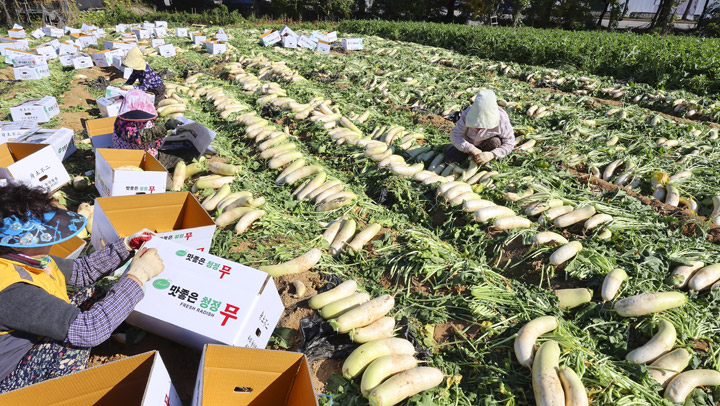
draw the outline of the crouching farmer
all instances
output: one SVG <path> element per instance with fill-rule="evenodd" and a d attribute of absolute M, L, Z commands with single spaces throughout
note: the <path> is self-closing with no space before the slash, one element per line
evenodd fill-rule
<path fill-rule="evenodd" d="M 155 249 L 134 252 L 153 235 L 145 230 L 115 242 L 88 256 L 73 261 L 48 255 L 52 246 L 74 237 L 85 227 L 86 220 L 82 215 L 57 208 L 44 190 L 16 184 L 0 187 L 0 394 L 83 369 L 87 366 L 91 348 L 105 341 L 143 297 L 142 285 L 160 273 L 165 268 Z M 121 277 L 103 297 L 93 286 L 94 283 L 134 257 L 126 276 Z M 74 288 L 72 293 L 68 294 L 68 287 Z"/>

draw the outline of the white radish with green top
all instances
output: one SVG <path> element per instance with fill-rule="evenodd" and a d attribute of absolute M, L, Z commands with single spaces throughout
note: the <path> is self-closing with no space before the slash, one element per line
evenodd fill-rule
<path fill-rule="evenodd" d="M 320 316 L 326 319 L 334 318 L 339 316 L 353 308 L 369 301 L 370 299 L 369 294 L 362 292 L 364 293 L 356 293 L 344 298 L 332 302 L 321 308 L 319 312 Z"/>
<path fill-rule="evenodd" d="M 702 386 L 716 386 L 720 385 L 720 372 L 714 370 L 700 369 L 680 373 L 671 380 L 665 391 L 664 398 L 675 403 L 684 403 L 686 399 L 695 388 Z"/>
<path fill-rule="evenodd" d="M 689 364 L 692 358 L 689 352 L 683 348 L 679 348 L 668 353 L 655 360 L 648 368 L 649 376 L 660 384 L 661 386 L 666 387 L 669 382 L 678 374 L 684 370 Z"/>
<path fill-rule="evenodd" d="M 514 342 L 514 349 L 516 357 L 521 365 L 531 368 L 533 361 L 533 355 L 534 347 L 538 337 L 551 331 L 555 330 L 558 326 L 558 320 L 553 316 L 541 316 L 530 321 L 523 326 L 518 332 Z"/>
<path fill-rule="evenodd" d="M 690 261 L 690 265 L 680 265 L 675 268 L 672 272 L 670 278 L 674 286 L 678 288 L 683 288 L 687 286 L 688 282 L 692 276 L 696 273 L 696 271 L 705 266 L 705 263 L 701 261 Z"/>
<path fill-rule="evenodd" d="M 309 307 L 316 310 L 321 308 L 333 302 L 354 294 L 357 289 L 357 282 L 353 280 L 348 280 L 325 292 L 316 295 L 311 298 L 308 303 Z"/>
<path fill-rule="evenodd" d="M 549 260 L 551 265 L 557 266 L 564 263 L 577 255 L 583 248 L 581 243 L 577 241 L 573 241 L 565 244 L 553 252 Z"/>
<path fill-rule="evenodd" d="M 670 322 L 664 320 L 659 323 L 658 332 L 644 345 L 629 352 L 626 356 L 626 360 L 638 364 L 643 364 L 651 362 L 671 350 L 675 343 L 676 339 L 676 331 L 674 327 Z"/>
<path fill-rule="evenodd" d="M 369 398 L 370 406 L 393 406 L 416 394 L 436 387 L 442 383 L 445 377 L 443 373 L 438 369 L 430 367 L 417 367 L 397 374 L 387 380 L 370 393 Z"/>
<path fill-rule="evenodd" d="M 367 326 L 385 316 L 391 311 L 394 305 L 394 298 L 389 295 L 382 295 L 367 302 L 353 309 L 330 321 L 331 326 L 339 333 L 347 333 L 353 329 Z"/>
<path fill-rule="evenodd" d="M 322 251 L 316 248 L 314 248 L 293 259 L 283 263 L 275 265 L 267 265 L 258 267 L 258 269 L 267 273 L 274 277 L 291 274 L 295 274 L 308 271 L 318 263 L 322 256 Z"/>
<path fill-rule="evenodd" d="M 550 340 L 544 343 L 538 350 L 533 361 L 532 368 L 532 384 L 535 401 L 537 406 L 566 406 L 564 391 L 558 374 L 560 350 L 557 342 Z"/>
<path fill-rule="evenodd" d="M 415 355 L 415 349 L 412 343 L 405 339 L 397 338 L 386 338 L 373 341 L 363 344 L 358 347 L 347 357 L 342 366 L 342 373 L 346 378 L 353 379 L 365 370 L 368 365 L 378 358 L 388 355 L 394 354 Z"/>
<path fill-rule="evenodd" d="M 720 279 L 720 264 L 711 264 L 700 269 L 692 276 L 688 283 L 688 287 L 692 290 L 697 291 L 701 291 L 709 288 L 716 282 Z"/>
<path fill-rule="evenodd" d="M 616 268 L 606 275 L 601 290 L 601 296 L 604 302 L 613 300 L 619 291 L 621 285 L 624 281 L 628 279 L 627 273 L 622 269 Z"/>
<path fill-rule="evenodd" d="M 395 325 L 395 318 L 385 316 L 364 327 L 353 329 L 348 333 L 352 341 L 359 343 L 364 343 L 383 338 L 389 338 L 393 336 Z"/>
<path fill-rule="evenodd" d="M 572 288 L 570 289 L 559 289 L 554 291 L 559 301 L 559 307 L 563 309 L 570 309 L 591 301 L 592 297 L 592 290 L 585 288 Z"/>
<path fill-rule="evenodd" d="M 684 305 L 687 299 L 684 294 L 677 292 L 661 292 L 657 293 L 647 293 L 637 295 L 617 301 L 614 306 L 614 310 L 621 316 L 626 317 L 635 317 L 659 312 Z"/>
<path fill-rule="evenodd" d="M 405 354 L 394 354 L 380 357 L 373 361 L 366 369 L 363 373 L 360 386 L 361 392 L 364 396 L 368 396 L 374 389 L 389 377 L 400 372 L 417 367 L 418 360 L 411 355 Z"/>
<path fill-rule="evenodd" d="M 563 367 L 559 369 L 558 374 L 564 391 L 565 399 L 565 406 L 588 406 L 589 402 L 586 390 L 579 376 L 571 369 L 567 367 Z"/>

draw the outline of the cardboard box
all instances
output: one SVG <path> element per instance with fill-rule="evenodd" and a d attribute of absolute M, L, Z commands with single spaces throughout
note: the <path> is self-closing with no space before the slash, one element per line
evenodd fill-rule
<path fill-rule="evenodd" d="M 166 28 L 161 27 L 157 27 L 153 29 L 153 35 L 156 37 L 163 37 L 167 35 L 167 31 Z"/>
<path fill-rule="evenodd" d="M 324 41 L 320 40 L 317 45 L 317 51 L 324 54 L 329 54 L 330 52 L 331 46 L 329 42 Z"/>
<path fill-rule="evenodd" d="M 176 52 L 175 48 L 173 44 L 166 44 L 158 47 L 158 51 L 159 55 L 160 55 L 167 58 L 176 56 Z"/>
<path fill-rule="evenodd" d="M 218 33 L 214 36 L 217 41 L 226 42 L 229 40 L 228 35 L 224 33 Z"/>
<path fill-rule="evenodd" d="M 6 405 L 83 406 L 105 406 L 128 405 L 151 406 L 161 405 L 166 406 L 181 406 L 180 399 L 172 383 L 168 372 L 158 352 L 152 351 L 89 368 L 85 370 L 49 380 L 0 395 L 0 404 Z"/>
<path fill-rule="evenodd" d="M 312 31 L 311 38 L 315 41 L 321 41 L 330 42 L 330 40 L 326 34 L 321 33 L 317 31 Z"/>
<path fill-rule="evenodd" d="M 221 54 L 225 53 L 227 50 L 227 44 L 223 42 L 207 41 L 206 43 L 205 41 L 206 51 L 209 53 L 214 55 Z"/>
<path fill-rule="evenodd" d="M 147 22 L 144 22 L 142 25 L 143 30 L 144 29 L 151 30 L 156 27 L 154 23 Z"/>
<path fill-rule="evenodd" d="M 25 42 L 18 41 L 16 42 L 0 42 L 0 55 L 5 56 L 7 52 L 7 50 L 12 49 L 20 51 L 28 51 L 29 49 Z"/>
<path fill-rule="evenodd" d="M 95 152 L 95 186 L 102 197 L 165 193 L 168 175 L 168 171 L 151 155 L 144 150 L 114 149 L 97 148 Z M 125 165 L 132 165 L 139 166 L 144 172 L 116 169 Z"/>
<path fill-rule="evenodd" d="M 12 180 L 22 182 L 31 186 L 36 186 L 44 188 L 49 192 L 53 192 L 68 182 L 70 178 L 61 161 L 55 154 L 50 145 L 26 143 L 6 143 L 0 145 L 0 179 Z"/>
<path fill-rule="evenodd" d="M 188 35 L 187 28 L 176 28 L 175 33 L 176 36 L 179 37 L 187 37 Z"/>
<path fill-rule="evenodd" d="M 341 44 L 342 47 L 344 51 L 361 50 L 363 49 L 363 45 L 362 38 L 348 38 L 346 39 L 342 39 Z"/>
<path fill-rule="evenodd" d="M 114 124 L 117 117 L 109 117 L 100 119 L 88 120 L 85 123 L 86 131 L 94 149 L 101 148 L 112 148 L 112 136 L 114 132 Z"/>
<path fill-rule="evenodd" d="M 296 33 L 286 25 L 285 25 L 280 32 L 280 35 L 283 37 L 289 36 L 297 39 L 298 37 L 297 33 Z"/>
<path fill-rule="evenodd" d="M 185 117 L 180 117 L 176 120 L 180 120 L 183 124 L 174 129 L 169 135 L 164 138 L 160 148 L 167 149 L 171 149 L 175 148 L 182 149 L 189 149 L 193 151 L 195 157 L 199 158 L 208 148 L 215 137 L 216 133 L 208 128 Z"/>
<path fill-rule="evenodd" d="M 96 102 L 101 113 L 102 117 L 115 117 L 118 115 L 120 107 L 122 103 L 122 96 L 116 96 L 109 98 L 105 97 L 97 98 Z"/>
<path fill-rule="evenodd" d="M 75 44 L 73 43 L 61 43 L 60 47 L 59 48 L 59 55 L 78 55 L 80 52 L 81 48 Z"/>
<path fill-rule="evenodd" d="M 20 50 L 9 48 L 5 50 L 5 57 L 4 59 L 6 64 L 10 64 L 14 66 L 19 66 L 36 65 L 45 63 L 45 59 L 41 56 L 27 50 Z"/>
<path fill-rule="evenodd" d="M 154 22 L 154 26 L 158 28 L 167 28 L 168 26 L 168 25 L 167 21 L 163 21 L 157 20 Z"/>
<path fill-rule="evenodd" d="M 274 31 L 269 31 L 259 36 L 261 44 L 264 46 L 270 46 L 281 41 L 281 37 L 279 32 L 272 30 Z"/>
<path fill-rule="evenodd" d="M 25 30 L 23 29 L 9 29 L 8 32 L 8 36 L 11 38 L 25 38 L 26 34 Z"/>
<path fill-rule="evenodd" d="M 25 134 L 29 131 L 38 129 L 37 123 L 32 120 L 24 120 L 15 122 L 0 121 L 0 143 L 12 141 Z"/>
<path fill-rule="evenodd" d="M 203 351 L 198 372 L 191 406 L 238 406 L 261 405 L 286 406 L 318 406 L 307 358 L 302 353 L 212 345 L 207 345 Z"/>
<path fill-rule="evenodd" d="M 93 65 L 93 59 L 88 55 L 85 54 L 78 56 L 73 59 L 73 65 L 75 69 L 80 69 L 91 68 Z"/>
<path fill-rule="evenodd" d="M 324 34 L 328 40 L 326 41 L 331 43 L 337 41 L 337 33 L 336 31 L 332 31 Z"/>
<path fill-rule="evenodd" d="M 49 60 L 56 59 L 58 56 L 56 51 L 54 47 L 48 44 L 47 45 L 43 45 L 33 49 L 33 50 L 37 55 L 42 56 L 45 60 Z"/>
<path fill-rule="evenodd" d="M 252 348 L 265 348 L 284 310 L 283 304 L 272 277 L 266 273 L 204 252 L 195 251 L 177 243 L 160 238 L 154 238 L 144 244 L 144 248 L 156 248 L 165 267 L 163 272 L 145 285 L 145 295 L 126 319 L 128 323 L 189 347 L 200 350 L 206 344 L 224 344 Z"/>
<path fill-rule="evenodd" d="M 42 30 L 46 36 L 59 38 L 63 36 L 64 34 L 63 30 L 59 28 L 50 26 L 44 26 Z"/>
<path fill-rule="evenodd" d="M 192 250 L 209 251 L 216 226 L 213 220 L 191 193 L 185 192 L 168 193 L 96 198 L 95 207 L 91 241 L 96 250 L 102 249 L 106 244 L 115 242 L 120 238 L 133 234 L 143 228 L 147 228 L 157 233 L 159 237 L 166 237 Z"/>
<path fill-rule="evenodd" d="M 90 55 L 95 65 L 99 67 L 112 67 L 113 57 L 117 55 L 118 56 L 123 56 L 123 51 L 119 49 L 105 49 L 107 50 L 97 52 Z"/>
<path fill-rule="evenodd" d="M 62 66 L 66 67 L 69 66 L 73 66 L 73 59 L 77 56 L 73 54 L 65 54 L 59 56 L 59 60 Z"/>
<path fill-rule="evenodd" d="M 39 123 L 43 123 L 48 122 L 51 118 L 60 113 L 60 110 L 56 98 L 51 96 L 46 96 L 40 99 L 31 99 L 9 108 L 13 121 L 32 120 Z"/>
<path fill-rule="evenodd" d="M 316 42 L 311 38 L 307 36 L 303 35 L 302 34 L 298 40 L 298 46 L 313 50 L 317 47 L 317 42 Z"/>
<path fill-rule="evenodd" d="M 14 68 L 13 69 L 14 76 L 15 80 L 38 80 L 50 76 L 50 71 L 48 65 L 44 64 L 45 65 L 31 66 L 22 66 Z"/>
<path fill-rule="evenodd" d="M 87 242 L 80 238 L 76 236 L 75 237 L 60 243 L 52 246 L 49 254 L 58 257 L 68 259 L 77 259 L 80 255 L 85 247 L 87 246 Z"/>
<path fill-rule="evenodd" d="M 200 45 L 204 43 L 207 39 L 208 38 L 204 35 L 194 35 L 193 38 L 193 43 L 196 45 Z"/>
<path fill-rule="evenodd" d="M 285 48 L 293 48 L 291 49 L 297 48 L 297 37 L 294 37 L 289 35 L 282 38 L 282 46 Z"/>
<path fill-rule="evenodd" d="M 118 40 L 114 41 L 104 41 L 104 45 L 105 49 L 117 49 L 124 50 L 123 56 L 131 49 L 137 45 L 137 43 L 133 41 L 121 41 Z"/>
<path fill-rule="evenodd" d="M 37 29 L 33 31 L 32 30 L 31 36 L 35 38 L 35 39 L 39 39 L 45 36 L 45 35 L 42 29 Z"/>
<path fill-rule="evenodd" d="M 132 31 L 138 40 L 143 39 L 149 39 L 151 35 L 151 33 L 150 29 L 133 29 Z"/>
<path fill-rule="evenodd" d="M 153 48 L 157 48 L 160 46 L 165 44 L 165 40 L 161 38 L 157 38 L 159 39 L 152 39 L 151 41 L 151 45 Z"/>
<path fill-rule="evenodd" d="M 71 34 L 70 38 L 84 47 L 86 47 L 92 45 L 97 45 L 97 39 L 95 36 L 83 33 L 80 33 L 76 34 Z"/>
<path fill-rule="evenodd" d="M 17 138 L 14 142 L 25 143 L 46 144 L 50 145 L 58 158 L 63 161 L 71 155 L 77 150 L 74 140 L 74 132 L 70 129 L 62 127 L 58 129 L 43 129 L 37 128 L 26 132 Z"/>
<path fill-rule="evenodd" d="M 113 55 L 113 60 L 112 65 L 121 72 L 121 74 L 124 79 L 128 79 L 132 73 L 133 71 L 132 69 L 123 65 L 123 63 L 124 57 L 121 57 L 117 55 L 115 55 L 114 57 Z"/>

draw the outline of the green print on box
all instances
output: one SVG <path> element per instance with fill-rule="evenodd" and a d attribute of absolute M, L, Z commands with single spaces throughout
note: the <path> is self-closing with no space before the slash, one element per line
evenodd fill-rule
<path fill-rule="evenodd" d="M 168 280 L 164 279 L 158 279 L 153 282 L 153 287 L 159 290 L 167 289 L 170 285 L 170 283 Z"/>

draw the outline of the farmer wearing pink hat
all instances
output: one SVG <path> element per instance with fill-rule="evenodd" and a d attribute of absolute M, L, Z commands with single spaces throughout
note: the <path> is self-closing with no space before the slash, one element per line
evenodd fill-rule
<path fill-rule="evenodd" d="M 114 133 L 112 138 L 113 148 L 118 149 L 138 149 L 145 150 L 156 158 L 163 139 L 170 131 L 182 123 L 178 120 L 170 119 L 162 123 L 153 123 L 157 116 L 157 112 L 148 94 L 138 89 L 134 89 L 128 92 L 121 105 L 114 127 Z"/>
<path fill-rule="evenodd" d="M 512 126 L 507 113 L 497 105 L 497 100 L 494 91 L 485 89 L 478 92 L 472 105 L 463 111 L 450 136 L 451 145 L 448 146 L 445 152 L 445 163 L 463 162 L 469 154 L 478 165 L 483 165 L 494 159 L 502 158 L 508 155 L 514 147 L 515 139 Z"/>
<path fill-rule="evenodd" d="M 108 339 L 112 333 L 127 317 L 144 295 L 142 286 L 164 270 L 163 262 L 154 249 L 136 251 L 153 235 L 147 230 L 142 230 L 130 236 L 110 243 L 100 250 L 79 259 L 69 260 L 49 255 L 52 246 L 71 239 L 86 227 L 86 219 L 82 215 L 57 208 L 44 189 L 13 183 L 0 188 L 0 394 L 84 369 L 88 362 L 90 349 Z M 94 284 L 132 258 L 133 260 L 128 269 L 104 295 L 97 291 Z M 71 294 L 68 287 L 76 288 Z"/>

